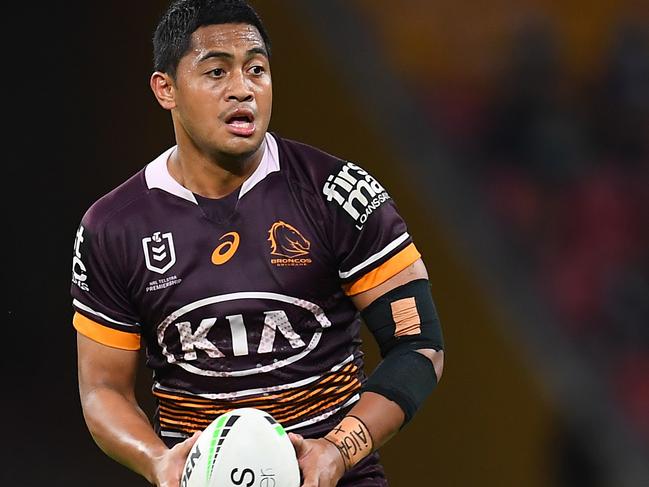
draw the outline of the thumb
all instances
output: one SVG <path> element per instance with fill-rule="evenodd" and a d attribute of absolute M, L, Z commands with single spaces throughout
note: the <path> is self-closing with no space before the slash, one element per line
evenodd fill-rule
<path fill-rule="evenodd" d="M 176 446 L 182 453 L 183 455 L 187 456 L 194 445 L 198 439 L 202 431 L 196 431 L 193 435 L 177 445 Z"/>
<path fill-rule="evenodd" d="M 288 433 L 288 436 L 296 452 L 296 454 L 299 458 L 303 454 L 306 447 L 304 439 L 301 435 L 293 433 Z"/>

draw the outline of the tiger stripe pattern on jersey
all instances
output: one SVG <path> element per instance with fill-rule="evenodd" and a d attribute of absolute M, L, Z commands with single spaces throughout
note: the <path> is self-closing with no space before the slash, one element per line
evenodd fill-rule
<path fill-rule="evenodd" d="M 359 393 L 361 386 L 358 367 L 355 363 L 350 363 L 340 369 L 326 374 L 316 381 L 303 386 L 273 394 L 263 393 L 231 400 L 207 399 L 201 397 L 169 392 L 154 388 L 153 393 L 158 401 L 157 415 L 161 430 L 168 434 L 174 432 L 189 436 L 195 431 L 204 429 L 218 416 L 237 408 L 249 407 L 259 409 L 268 413 L 286 428 L 305 422 L 314 417 L 338 409 L 345 404 L 355 395 Z"/>

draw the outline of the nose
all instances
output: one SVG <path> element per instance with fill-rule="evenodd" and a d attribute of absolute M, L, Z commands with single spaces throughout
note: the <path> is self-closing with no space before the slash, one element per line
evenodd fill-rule
<path fill-rule="evenodd" d="M 236 101 L 240 102 L 251 101 L 253 98 L 253 94 L 245 75 L 242 71 L 235 71 L 232 75 L 227 97 L 228 101 Z"/>

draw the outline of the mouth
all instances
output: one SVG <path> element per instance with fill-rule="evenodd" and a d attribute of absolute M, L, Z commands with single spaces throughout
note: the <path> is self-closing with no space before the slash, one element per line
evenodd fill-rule
<path fill-rule="evenodd" d="M 245 137 L 250 137 L 255 131 L 255 118 L 253 112 L 248 109 L 237 109 L 228 115 L 225 119 L 225 123 L 229 131 L 234 135 Z"/>

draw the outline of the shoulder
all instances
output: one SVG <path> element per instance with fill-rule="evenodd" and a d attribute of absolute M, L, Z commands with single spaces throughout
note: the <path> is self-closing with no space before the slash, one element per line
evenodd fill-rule
<path fill-rule="evenodd" d="M 160 169 L 166 167 L 166 161 L 169 154 L 175 147 L 171 147 L 163 152 L 122 183 L 96 200 L 87 210 L 82 219 L 82 223 L 86 226 L 99 230 L 106 227 L 120 227 L 128 221 L 132 221 L 148 211 L 149 207 L 152 203 L 152 195 L 163 192 L 153 192 L 152 189 L 159 188 L 165 189 L 164 181 L 160 181 L 165 171 Z"/>
<path fill-rule="evenodd" d="M 286 161 L 284 165 L 289 177 L 294 179 L 303 186 L 308 185 L 313 193 L 318 194 L 322 203 L 328 207 L 349 215 L 356 221 L 365 218 L 370 211 L 368 207 L 375 209 L 391 199 L 388 193 L 381 183 L 363 168 L 355 163 L 341 158 L 307 144 L 288 139 L 282 139 L 277 137 L 280 150 L 280 159 Z"/>
<path fill-rule="evenodd" d="M 322 186 L 328 177 L 335 171 L 343 166 L 346 162 L 345 160 L 321 149 L 305 143 L 291 139 L 281 137 L 274 133 L 273 136 L 277 142 L 283 171 L 284 169 L 291 176 L 300 179 L 308 180 L 320 186 Z"/>
<path fill-rule="evenodd" d="M 85 228 L 90 229 L 95 233 L 101 233 L 112 228 L 117 228 L 123 225 L 126 220 L 131 220 L 141 213 L 141 209 L 150 192 L 146 177 L 146 169 L 153 163 L 149 163 L 120 184 L 94 201 L 88 208 L 82 218 L 82 224 Z"/>

